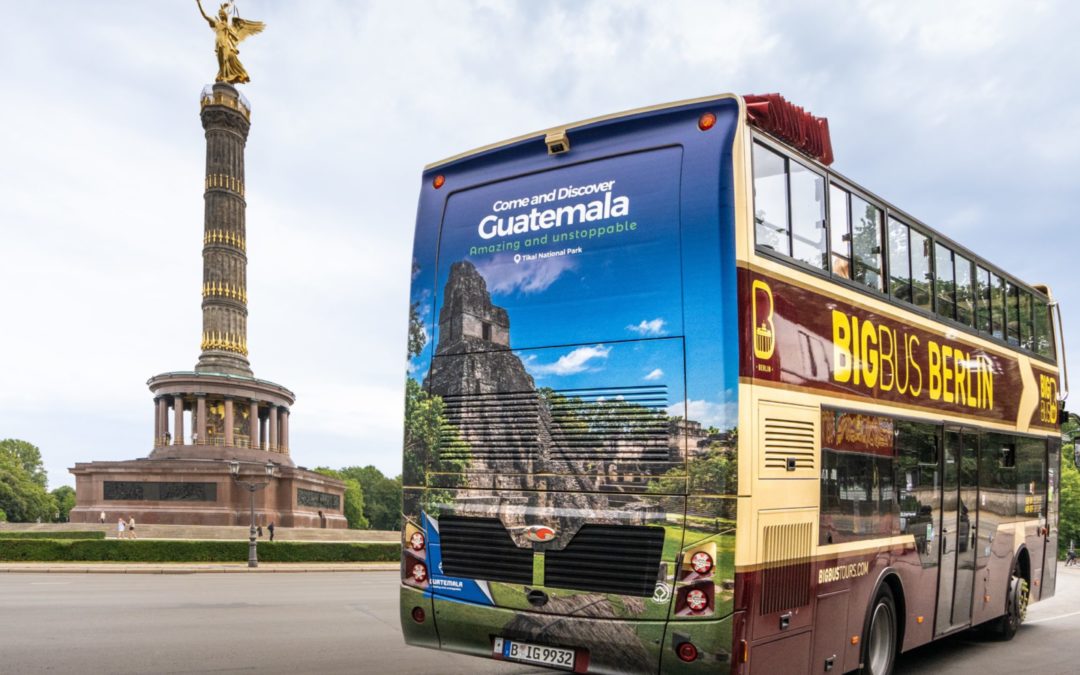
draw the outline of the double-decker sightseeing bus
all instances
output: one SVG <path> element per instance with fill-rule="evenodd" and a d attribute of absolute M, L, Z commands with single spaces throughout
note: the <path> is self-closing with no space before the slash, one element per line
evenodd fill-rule
<path fill-rule="evenodd" d="M 405 432 L 401 622 L 407 643 L 582 673 L 889 673 L 899 653 L 976 625 L 1012 638 L 1029 604 L 1054 594 L 1060 454 L 1060 402 L 1051 292 L 1027 284 L 832 170 L 827 123 L 776 97 L 723 95 L 626 112 L 520 137 L 430 165 L 423 176 L 413 252 Z"/>

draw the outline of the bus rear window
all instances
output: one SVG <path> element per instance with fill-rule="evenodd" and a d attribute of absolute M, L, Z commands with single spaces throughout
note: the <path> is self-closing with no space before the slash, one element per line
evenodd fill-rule
<path fill-rule="evenodd" d="M 506 310 L 510 325 L 510 347 L 518 348 L 681 335 L 682 330 L 679 202 L 680 148 L 666 148 L 584 163 L 506 180 L 452 194 L 447 201 L 440 240 L 437 290 L 443 293 L 453 264 L 467 262 L 478 271 L 494 304 Z"/>

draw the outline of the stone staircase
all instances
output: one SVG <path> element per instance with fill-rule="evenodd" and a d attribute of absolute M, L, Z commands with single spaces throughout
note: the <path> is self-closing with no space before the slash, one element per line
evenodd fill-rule
<path fill-rule="evenodd" d="M 248 540 L 249 528 L 245 526 L 201 526 L 146 524 L 136 523 L 136 533 L 140 539 L 228 540 Z M 395 531 L 295 528 L 276 527 L 275 541 L 370 542 L 399 542 L 401 534 Z M 0 532 L 9 531 L 104 531 L 108 538 L 115 538 L 117 529 L 114 522 L 105 524 L 67 523 L 0 523 Z M 268 540 L 269 535 L 264 527 L 262 541 Z"/>

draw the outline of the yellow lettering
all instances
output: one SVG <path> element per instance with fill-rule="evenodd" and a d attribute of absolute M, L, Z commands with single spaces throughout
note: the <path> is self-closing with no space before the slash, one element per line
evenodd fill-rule
<path fill-rule="evenodd" d="M 934 341 L 928 341 L 928 361 L 929 383 L 929 395 L 932 400 L 940 400 L 942 391 L 941 372 L 941 355 L 939 345 Z"/>
<path fill-rule="evenodd" d="M 845 383 L 850 380 L 852 368 L 852 357 L 850 348 L 851 334 L 847 316 L 838 310 L 833 310 L 832 314 L 833 320 L 833 377 L 835 381 Z"/>
<path fill-rule="evenodd" d="M 953 349 L 948 345 L 941 346 L 941 365 L 942 381 L 941 388 L 944 401 L 949 403 L 954 402 L 953 387 L 953 370 L 950 361 L 953 356 Z"/>
<path fill-rule="evenodd" d="M 865 385 L 869 388 L 873 388 L 877 384 L 879 369 L 879 361 L 878 350 L 875 348 L 878 341 L 876 329 L 872 322 L 864 320 L 861 333 L 861 350 L 864 367 L 864 375 Z"/>
<path fill-rule="evenodd" d="M 920 341 L 916 335 L 909 335 L 907 342 L 907 362 L 909 366 L 913 368 L 918 376 L 918 385 L 910 384 L 910 392 L 913 397 L 918 397 L 922 391 L 923 382 L 922 371 L 917 359 L 915 345 L 919 344 Z"/>
<path fill-rule="evenodd" d="M 879 386 L 882 391 L 888 391 L 892 390 L 896 377 L 895 341 L 893 333 L 883 325 L 879 327 L 879 352 L 881 369 L 880 374 Z M 885 369 L 886 363 L 889 367 L 889 379 L 887 384 L 885 378 Z M 886 341 L 889 345 L 886 351 Z"/>

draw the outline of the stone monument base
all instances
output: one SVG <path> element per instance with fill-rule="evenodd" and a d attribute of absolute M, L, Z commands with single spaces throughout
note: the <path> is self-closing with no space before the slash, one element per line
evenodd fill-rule
<path fill-rule="evenodd" d="M 76 523 L 98 522 L 103 511 L 107 522 L 115 525 L 118 518 L 135 518 L 136 523 L 229 526 L 250 524 L 251 493 L 232 480 L 228 460 L 170 459 L 138 459 L 125 461 L 77 463 L 71 471 L 76 477 L 77 505 L 70 511 L 70 521 Z M 347 528 L 344 512 L 344 482 L 297 467 L 277 465 L 275 475 L 266 488 L 255 492 L 255 522 L 265 527 L 272 522 L 281 527 L 330 528 Z M 239 480 L 253 482 L 266 481 L 265 462 L 241 461 Z"/>

